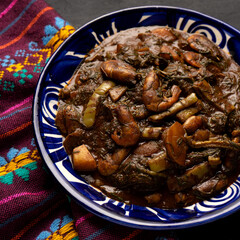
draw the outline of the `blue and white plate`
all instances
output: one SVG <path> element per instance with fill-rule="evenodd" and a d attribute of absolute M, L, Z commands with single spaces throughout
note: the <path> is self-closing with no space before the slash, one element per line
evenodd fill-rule
<path fill-rule="evenodd" d="M 191 33 L 197 32 L 202 33 L 212 40 L 227 52 L 231 53 L 236 61 L 240 64 L 240 32 L 232 27 L 216 19 L 191 10 L 171 7 L 151 6 L 147 7 L 142 7 L 126 9 L 103 16 L 88 23 L 79 29 L 66 40 L 53 55 L 48 62 L 41 74 L 37 85 L 33 108 L 33 119 L 36 138 L 40 152 L 49 169 L 57 180 L 68 193 L 72 197 L 85 208 L 97 215 L 101 217 L 119 224 L 137 228 L 158 230 L 163 229 L 171 229 L 184 228 L 206 223 L 226 216 L 236 211 L 240 208 L 240 178 L 223 192 L 217 196 L 207 201 L 203 201 L 184 208 L 172 210 L 163 210 L 158 208 L 142 207 L 135 205 L 128 205 L 111 199 L 105 196 L 102 192 L 88 184 L 73 170 L 69 158 L 64 149 L 62 136 L 55 126 L 55 119 L 57 108 L 59 90 L 65 86 L 79 64 L 84 58 L 88 51 L 98 44 L 104 39 L 122 30 L 134 27 L 158 25 L 163 26 L 168 26 Z"/>

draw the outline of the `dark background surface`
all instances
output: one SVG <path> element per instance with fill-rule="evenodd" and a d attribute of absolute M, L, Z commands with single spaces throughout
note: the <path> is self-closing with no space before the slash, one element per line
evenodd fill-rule
<path fill-rule="evenodd" d="M 152 5 L 173 6 L 191 9 L 211 16 L 223 21 L 240 30 L 240 0 L 167 0 L 164 1 L 158 0 L 88 0 L 45 0 L 49 5 L 56 9 L 59 14 L 72 25 L 76 28 L 80 27 L 87 22 L 110 12 L 130 7 Z M 181 240 L 191 239 L 195 240 L 199 239 L 204 240 L 220 240 L 222 239 L 227 240 L 240 239 L 239 233 L 240 225 L 240 211 L 239 211 L 229 216 L 211 223 L 206 224 L 201 226 L 188 229 L 177 230 L 173 232 L 173 236 Z M 160 232 L 158 236 L 161 236 Z"/>
<path fill-rule="evenodd" d="M 151 5 L 159 5 L 181 7 L 190 9 L 198 11 L 216 18 L 225 22 L 240 30 L 240 0 L 163 0 L 165 1 L 157 0 L 46 0 L 46 2 L 57 10 L 60 15 L 72 25 L 76 28 L 81 26 L 89 21 L 94 19 L 102 15 L 107 13 L 125 8 L 138 6 Z"/>

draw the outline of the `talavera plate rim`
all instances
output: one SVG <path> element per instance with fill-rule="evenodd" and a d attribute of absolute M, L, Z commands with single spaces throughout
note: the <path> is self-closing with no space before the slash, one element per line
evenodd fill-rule
<path fill-rule="evenodd" d="M 168 211 L 155 208 L 146 208 L 133 205 L 127 205 L 110 199 L 104 196 L 101 192 L 90 186 L 75 174 L 71 167 L 70 162 L 64 151 L 61 138 L 54 124 L 54 118 L 56 111 L 57 98 L 59 89 L 65 85 L 69 76 L 63 80 L 59 79 L 58 71 L 65 67 L 72 73 L 78 64 L 84 57 L 84 55 L 89 51 L 75 52 L 74 42 L 81 34 L 85 33 L 92 37 L 92 48 L 94 42 L 99 43 L 103 35 L 96 32 L 89 32 L 91 27 L 105 20 L 107 24 L 111 24 L 111 30 L 107 35 L 113 35 L 121 23 L 116 22 L 118 18 L 126 16 L 134 18 L 139 25 L 140 22 L 146 25 L 152 21 L 156 22 L 159 16 L 165 12 L 171 12 L 176 13 L 176 16 L 171 16 L 169 21 L 177 26 L 182 30 L 199 31 L 210 36 L 217 41 L 219 45 L 227 50 L 237 43 L 230 43 L 229 39 L 236 38 L 240 41 L 240 32 L 231 26 L 217 19 L 195 11 L 183 8 L 164 6 L 154 6 L 143 6 L 124 9 L 107 14 L 93 20 L 78 29 L 67 39 L 62 44 L 50 58 L 40 75 L 37 85 L 33 102 L 33 122 L 36 141 L 40 153 L 43 159 L 50 171 L 66 192 L 82 206 L 98 216 L 115 223 L 130 227 L 152 230 L 177 229 L 191 227 L 208 223 L 227 216 L 240 209 L 240 183 L 239 179 L 227 190 L 215 198 L 187 208 Z M 193 21 L 197 18 L 204 20 L 201 24 L 197 24 Z M 83 45 L 89 43 L 83 39 Z M 208 22 L 214 25 L 207 25 Z M 218 41 L 220 36 L 222 41 Z M 183 18 L 186 15 L 188 19 Z M 73 63 L 71 66 L 67 63 Z M 177 22 L 173 23 L 177 18 Z"/>

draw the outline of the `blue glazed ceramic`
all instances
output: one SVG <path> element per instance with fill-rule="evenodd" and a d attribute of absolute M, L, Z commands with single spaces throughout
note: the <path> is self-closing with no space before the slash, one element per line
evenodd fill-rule
<path fill-rule="evenodd" d="M 79 29 L 67 39 L 53 55 L 48 62 L 41 74 L 37 85 L 33 108 L 33 119 L 36 138 L 40 152 L 49 169 L 57 180 L 68 193 L 72 197 L 85 208 L 97 215 L 101 217 L 119 224 L 138 228 L 155 230 L 185 228 L 207 223 L 214 220 L 224 217 L 236 211 L 240 208 L 240 178 L 227 189 L 217 196 L 207 201 L 197 203 L 185 208 L 169 210 L 132 205 L 128 205 L 108 198 L 97 189 L 91 186 L 75 173 L 68 157 L 64 149 L 62 136 L 55 126 L 55 119 L 57 108 L 59 90 L 65 86 L 78 65 L 84 58 L 88 51 L 98 44 L 105 38 L 118 32 L 132 27 L 149 26 L 153 25 L 168 26 L 191 33 L 197 32 L 202 33 L 212 40 L 227 52 L 231 53 L 236 61 L 240 64 L 240 32 L 228 25 L 218 20 L 194 11 L 171 7 L 152 6 L 146 7 L 133 8 L 111 13 L 90 22 Z"/>

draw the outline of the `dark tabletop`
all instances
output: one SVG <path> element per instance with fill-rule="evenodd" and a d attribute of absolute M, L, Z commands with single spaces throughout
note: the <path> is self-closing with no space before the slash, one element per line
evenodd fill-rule
<path fill-rule="evenodd" d="M 191 9 L 211 16 L 223 21 L 240 30 L 240 0 L 167 0 L 118 0 L 44 0 L 50 5 L 55 8 L 60 15 L 72 25 L 77 28 L 90 21 L 104 14 L 125 8 L 138 6 L 151 5 L 173 6 Z M 240 211 L 222 219 L 218 220 L 212 223 L 207 224 L 189 229 L 177 230 L 176 234 L 179 239 L 200 239 L 204 240 L 211 239 L 224 239 L 228 240 L 235 239 L 239 239 L 239 229 Z"/>
<path fill-rule="evenodd" d="M 91 20 L 95 19 L 95 18 L 107 13 L 125 8 L 139 6 L 150 5 L 154 5 L 173 6 L 186 8 L 198 11 L 216 18 L 225 22 L 240 30 L 240 0 L 45 0 L 48 4 L 55 8 L 62 17 L 67 20 L 76 28 L 77 28 Z"/>

